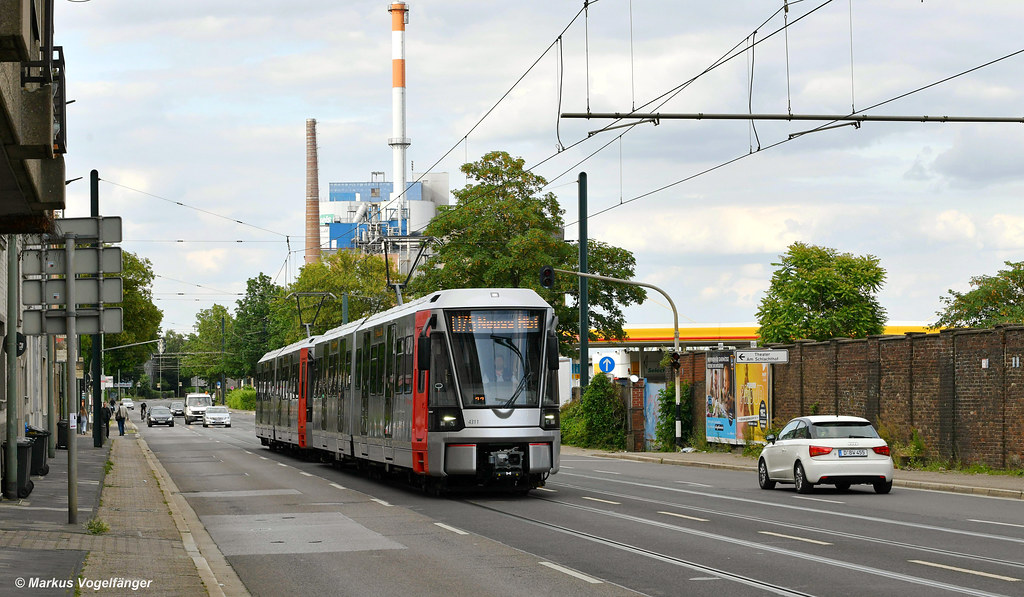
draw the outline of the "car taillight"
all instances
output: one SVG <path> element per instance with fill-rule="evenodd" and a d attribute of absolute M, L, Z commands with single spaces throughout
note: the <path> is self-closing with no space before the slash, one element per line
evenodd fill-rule
<path fill-rule="evenodd" d="M 886 445 L 875 447 L 874 446 L 873 451 L 877 454 L 886 456 L 890 456 L 890 448 Z"/>
<path fill-rule="evenodd" d="M 829 454 L 832 451 L 832 447 L 817 446 L 809 446 L 809 453 L 810 457 L 820 456 Z"/>

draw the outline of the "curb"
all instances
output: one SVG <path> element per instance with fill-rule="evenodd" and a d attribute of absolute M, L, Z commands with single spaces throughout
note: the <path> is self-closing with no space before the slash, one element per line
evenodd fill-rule
<path fill-rule="evenodd" d="M 243 596 L 250 595 L 242 582 L 209 535 L 193 509 L 191 508 L 144 439 L 139 434 L 137 441 L 151 469 L 156 476 L 172 517 L 181 537 L 185 551 L 190 555 L 210 597 Z"/>
<path fill-rule="evenodd" d="M 913 489 L 917 489 L 1009 499 L 1024 500 L 1024 491 L 983 487 L 969 486 L 910 480 L 896 478 L 892 481 L 894 486 Z M 674 460 L 656 456 L 647 456 L 629 453 L 587 452 L 585 453 L 590 456 L 651 463 L 711 469 L 729 470 L 745 472 L 756 472 L 756 465 L 744 465 Z"/>

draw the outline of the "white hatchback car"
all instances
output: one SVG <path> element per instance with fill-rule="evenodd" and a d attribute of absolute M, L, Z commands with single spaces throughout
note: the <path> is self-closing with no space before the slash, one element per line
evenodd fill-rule
<path fill-rule="evenodd" d="M 894 468 L 888 444 L 881 438 L 868 420 L 859 417 L 824 415 L 796 417 L 782 429 L 777 438 L 773 435 L 765 436 L 768 443 L 764 448 L 758 462 L 758 481 L 761 489 L 772 489 L 778 483 L 793 483 L 799 493 L 809 493 L 816 484 L 831 484 L 841 491 L 846 491 L 854 484 L 871 484 L 877 493 L 884 494 L 891 490 L 894 473 Z"/>

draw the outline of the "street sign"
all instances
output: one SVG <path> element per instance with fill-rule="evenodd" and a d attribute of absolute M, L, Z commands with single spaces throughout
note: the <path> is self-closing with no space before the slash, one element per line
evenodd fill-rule
<path fill-rule="evenodd" d="M 606 356 L 600 359 L 599 364 L 600 371 L 604 373 L 608 373 L 612 372 L 615 367 L 615 362 L 613 358 L 608 356 Z"/>
<path fill-rule="evenodd" d="M 123 296 L 123 283 L 120 277 L 109 277 L 107 278 L 75 278 L 74 285 L 76 304 L 121 303 Z M 43 305 L 66 305 L 66 279 L 55 279 L 41 280 L 37 279 L 23 281 L 23 301 L 26 306 Z"/>
<path fill-rule="evenodd" d="M 61 237 L 61 243 L 67 234 L 75 234 L 77 238 L 85 240 L 97 240 L 103 243 L 117 243 L 122 241 L 122 224 L 120 215 L 111 217 L 91 217 L 58 219 L 54 221 L 55 236 Z"/>
<path fill-rule="evenodd" d="M 119 308 L 106 308 L 101 311 L 79 309 L 76 313 L 76 333 L 79 335 L 119 333 L 123 331 L 123 310 Z M 27 335 L 42 335 L 67 334 L 67 323 L 65 309 L 51 309 L 49 310 L 23 310 L 23 332 Z"/>
<path fill-rule="evenodd" d="M 762 349 L 758 350 L 735 350 L 736 363 L 766 363 L 783 364 L 789 362 L 789 356 L 788 349 Z"/>
<path fill-rule="evenodd" d="M 92 247 L 88 248 L 74 248 L 74 274 L 120 273 L 122 266 L 122 249 L 118 247 L 107 247 L 99 248 Z M 23 275 L 67 275 L 66 266 L 66 254 L 63 249 L 49 250 L 45 252 L 40 249 L 26 249 L 23 253 L 22 271 Z"/>

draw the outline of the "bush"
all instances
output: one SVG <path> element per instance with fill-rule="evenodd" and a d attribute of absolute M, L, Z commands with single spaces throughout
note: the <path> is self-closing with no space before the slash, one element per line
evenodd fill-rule
<path fill-rule="evenodd" d="M 669 382 L 665 388 L 659 391 L 658 398 L 659 411 L 656 432 L 656 440 L 660 451 L 670 452 L 675 450 L 675 418 L 676 414 L 675 395 L 675 387 L 674 382 Z M 689 443 L 692 433 L 693 424 L 692 403 L 689 396 L 690 392 L 690 385 L 684 382 L 680 388 L 681 443 Z"/>
<path fill-rule="evenodd" d="M 256 400 L 257 394 L 255 388 L 251 387 L 242 387 L 229 392 L 226 398 L 227 406 L 233 409 L 254 411 L 256 408 Z"/>
<path fill-rule="evenodd" d="M 561 410 L 561 437 L 564 444 L 588 448 L 615 449 L 624 449 L 626 436 L 626 409 L 620 397 L 618 388 L 606 375 L 598 374 L 593 378 L 580 399 L 572 401 Z"/>

